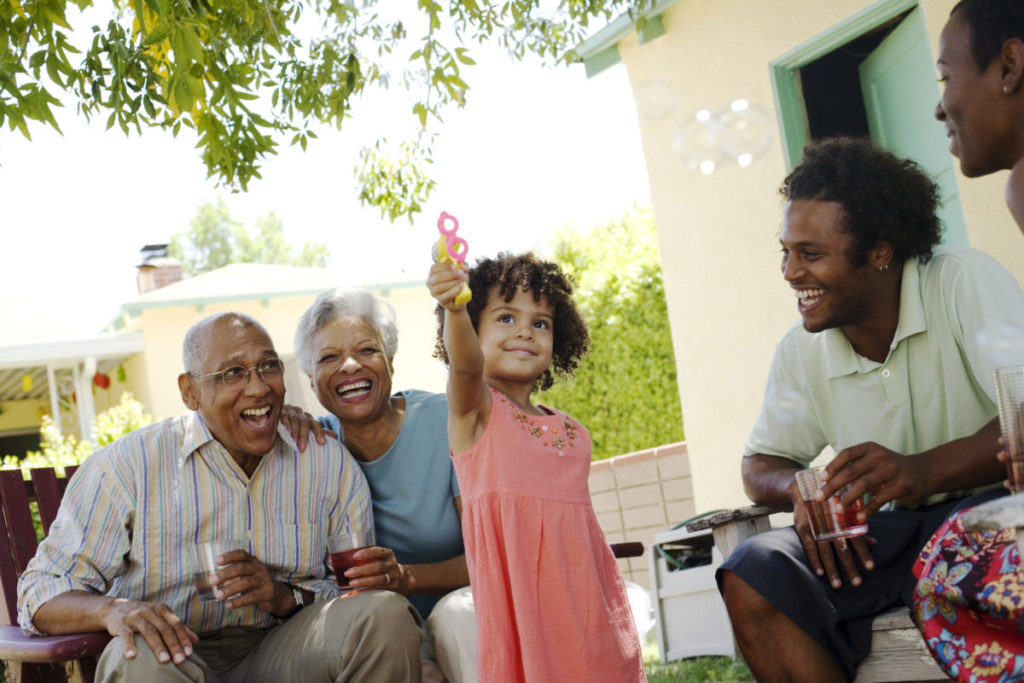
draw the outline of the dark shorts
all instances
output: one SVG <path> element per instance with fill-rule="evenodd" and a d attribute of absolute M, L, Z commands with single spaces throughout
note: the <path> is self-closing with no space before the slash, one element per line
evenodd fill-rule
<path fill-rule="evenodd" d="M 901 605 L 910 606 L 915 582 L 911 568 L 920 550 L 945 519 L 961 509 L 974 506 L 1007 493 L 1006 489 L 996 489 L 916 509 L 875 513 L 869 520 L 869 535 L 878 542 L 870 549 L 876 566 L 872 571 L 861 570 L 862 586 L 844 584 L 839 590 L 831 588 L 825 577 L 818 577 L 811 569 L 802 546 L 792 526 L 757 535 L 741 543 L 717 570 L 716 577 L 721 591 L 723 571 L 731 571 L 762 595 L 807 633 L 843 667 L 849 680 L 853 680 L 858 665 L 870 652 L 872 618 L 886 610 Z"/>

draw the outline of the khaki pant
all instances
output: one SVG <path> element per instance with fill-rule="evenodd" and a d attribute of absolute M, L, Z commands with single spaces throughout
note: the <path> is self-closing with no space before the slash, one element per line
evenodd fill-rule
<path fill-rule="evenodd" d="M 449 593 L 436 604 L 424 625 L 424 680 L 432 683 L 446 680 L 451 683 L 477 683 L 476 644 L 476 619 L 472 593 L 469 585 Z"/>
<path fill-rule="evenodd" d="M 143 638 L 135 635 L 136 657 L 130 660 L 124 657 L 121 639 L 114 639 L 99 658 L 96 681 L 226 683 L 347 682 L 420 681 L 420 634 L 418 614 L 401 595 L 387 591 L 364 591 L 307 606 L 286 622 L 268 629 L 232 628 L 201 636 L 192 655 L 180 665 L 159 662 Z"/>

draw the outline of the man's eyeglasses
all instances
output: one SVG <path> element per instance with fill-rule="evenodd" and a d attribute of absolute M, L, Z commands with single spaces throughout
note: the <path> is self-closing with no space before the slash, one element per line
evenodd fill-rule
<path fill-rule="evenodd" d="M 257 366 L 246 368 L 240 365 L 230 367 L 220 371 L 199 375 L 188 373 L 199 379 L 209 377 L 215 377 L 227 387 L 239 387 L 248 383 L 252 371 L 256 371 L 261 380 L 267 383 L 280 380 L 283 374 L 283 362 L 277 358 L 269 358 L 260 362 Z"/>

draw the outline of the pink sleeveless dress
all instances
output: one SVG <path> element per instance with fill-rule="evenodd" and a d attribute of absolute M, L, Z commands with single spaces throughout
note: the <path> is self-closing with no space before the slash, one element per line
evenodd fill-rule
<path fill-rule="evenodd" d="M 612 681 L 619 683 L 645 680 L 640 645 L 627 598 L 624 581 L 594 513 L 588 488 L 591 446 L 588 431 L 562 412 L 540 417 L 523 414 L 506 396 L 491 388 L 492 407 L 489 423 L 477 445 L 453 458 L 463 501 L 462 526 L 478 624 L 478 677 L 481 683 L 527 682 L 531 683 Z"/>

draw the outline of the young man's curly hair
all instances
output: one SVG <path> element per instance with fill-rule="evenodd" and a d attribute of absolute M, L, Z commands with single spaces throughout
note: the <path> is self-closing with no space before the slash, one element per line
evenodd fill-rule
<path fill-rule="evenodd" d="M 535 302 L 545 297 L 553 309 L 553 325 L 554 331 L 552 361 L 550 366 L 537 380 L 533 389 L 546 390 L 554 384 L 556 378 L 570 377 L 589 348 L 589 337 L 586 326 L 572 299 L 574 284 L 572 278 L 561 271 L 557 264 L 539 259 L 531 252 L 515 255 L 501 251 L 496 258 L 480 258 L 469 272 L 469 285 L 473 295 L 466 308 L 474 329 L 478 330 L 480 314 L 491 296 L 501 296 L 507 303 L 521 290 L 532 292 Z M 436 311 L 438 325 L 434 356 L 448 364 L 449 360 L 443 339 L 444 321 L 444 309 L 438 304 Z"/>
<path fill-rule="evenodd" d="M 855 267 L 863 266 L 867 261 L 869 251 L 883 240 L 892 244 L 896 263 L 911 257 L 926 261 L 931 258 L 933 247 L 940 242 L 942 227 L 936 213 L 940 195 L 938 187 L 914 161 L 900 158 L 878 147 L 867 138 L 836 137 L 813 143 L 805 148 L 800 164 L 786 177 L 779 191 L 788 200 L 812 200 L 841 203 L 844 216 L 843 229 L 854 237 L 854 242 L 846 257 Z"/>

